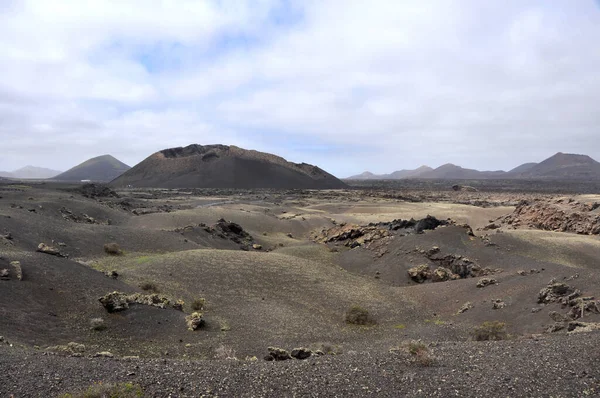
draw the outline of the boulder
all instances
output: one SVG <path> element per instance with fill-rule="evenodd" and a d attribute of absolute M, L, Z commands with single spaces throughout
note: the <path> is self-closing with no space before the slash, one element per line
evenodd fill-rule
<path fill-rule="evenodd" d="M 500 299 L 496 299 L 491 303 L 493 304 L 492 308 L 495 309 L 501 309 L 506 307 L 506 303 L 502 300 Z"/>
<path fill-rule="evenodd" d="M 453 273 L 450 269 L 443 267 L 439 267 L 435 269 L 431 275 L 431 280 L 434 282 L 442 282 L 452 280 L 460 279 L 459 275 Z"/>
<path fill-rule="evenodd" d="M 111 313 L 125 310 L 129 308 L 129 304 L 128 295 L 124 293 L 119 292 L 115 292 L 109 293 L 99 299 L 100 303 L 104 306 L 107 311 Z"/>
<path fill-rule="evenodd" d="M 266 360 L 273 361 L 279 361 L 288 360 L 292 358 L 289 353 L 285 349 L 274 347 L 268 347 L 269 354 L 265 357 Z M 269 358 L 271 359 L 266 359 Z"/>
<path fill-rule="evenodd" d="M 57 248 L 47 245 L 44 243 L 40 243 L 38 246 L 37 251 L 43 253 L 51 255 L 59 256 L 63 256 Z"/>
<path fill-rule="evenodd" d="M 8 269 L 0 269 L 0 280 L 9 280 L 10 278 L 10 273 Z"/>
<path fill-rule="evenodd" d="M 310 349 L 304 348 L 294 348 L 291 352 L 291 357 L 301 360 L 307 359 L 308 358 L 312 355 L 312 351 Z"/>
<path fill-rule="evenodd" d="M 193 313 L 186 317 L 186 322 L 189 330 L 195 331 L 203 326 L 205 322 L 204 323 L 203 314 L 200 312 L 193 312 Z"/>
<path fill-rule="evenodd" d="M 23 275 L 21 263 L 18 261 L 13 261 L 9 264 L 15 269 L 16 278 L 20 281 L 23 279 Z"/>
<path fill-rule="evenodd" d="M 420 266 L 413 267 L 408 270 L 408 274 L 410 278 L 414 281 L 418 283 L 422 283 L 429 279 L 430 275 L 430 270 L 428 265 L 418 265 Z"/>

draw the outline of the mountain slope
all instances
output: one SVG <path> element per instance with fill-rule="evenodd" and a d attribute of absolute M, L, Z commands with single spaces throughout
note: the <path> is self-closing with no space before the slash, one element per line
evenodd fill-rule
<path fill-rule="evenodd" d="M 131 168 L 127 165 L 110 155 L 104 155 L 90 159 L 74 167 L 65 172 L 54 177 L 53 179 L 63 181 L 79 181 L 83 180 L 102 181 L 108 182 L 119 176 Z"/>
<path fill-rule="evenodd" d="M 521 177 L 525 178 L 560 179 L 600 179 L 600 163 L 586 155 L 572 154 L 567 154 L 559 152 L 551 157 L 536 165 L 520 175 Z"/>
<path fill-rule="evenodd" d="M 317 167 L 305 163 L 295 164 L 275 155 L 224 145 L 201 145 L 193 144 L 186 147 L 171 148 L 160 151 L 150 156 L 127 172 L 114 180 L 111 184 L 117 186 L 180 188 L 208 187 L 213 188 L 273 188 L 296 189 L 333 189 L 347 187 L 339 179 Z"/>
<path fill-rule="evenodd" d="M 513 174 L 517 174 L 524 173 L 529 171 L 534 167 L 538 165 L 538 163 L 532 162 L 528 162 L 530 163 L 525 163 L 521 165 L 516 167 L 508 172 L 508 173 Z"/>

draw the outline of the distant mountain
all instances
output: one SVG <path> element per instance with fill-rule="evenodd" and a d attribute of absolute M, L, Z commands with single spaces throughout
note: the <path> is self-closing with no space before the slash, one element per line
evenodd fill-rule
<path fill-rule="evenodd" d="M 44 179 L 51 178 L 61 173 L 60 171 L 28 165 L 24 167 L 14 171 L 10 172 L 0 172 L 0 176 L 4 177 L 22 179 Z"/>
<path fill-rule="evenodd" d="M 102 182 L 108 182 L 119 176 L 131 168 L 131 167 L 127 165 L 110 155 L 104 155 L 90 159 L 74 167 L 65 172 L 54 177 L 53 180 L 77 182 L 83 180 L 88 180 Z"/>
<path fill-rule="evenodd" d="M 415 178 L 419 178 L 421 174 L 434 170 L 430 167 L 425 165 L 413 170 L 409 169 L 405 169 L 396 171 L 390 174 L 377 175 L 367 171 L 360 174 L 349 177 L 346 179 L 365 180 L 378 180 L 396 179 Z"/>
<path fill-rule="evenodd" d="M 586 155 L 572 154 L 566 154 L 560 152 L 525 171 L 520 173 L 517 177 L 532 179 L 591 179 L 596 180 L 600 179 L 600 163 Z"/>
<path fill-rule="evenodd" d="M 538 165 L 538 163 L 532 162 L 528 163 L 525 163 L 509 171 L 508 173 L 513 174 L 517 174 L 524 173 L 530 170 L 537 165 Z"/>
<path fill-rule="evenodd" d="M 110 185 L 121 186 L 132 185 L 136 187 L 181 188 L 242 188 L 247 189 L 258 188 L 307 189 L 334 189 L 347 187 L 344 183 L 332 175 L 315 166 L 304 163 L 292 163 L 276 155 L 224 145 L 198 145 L 194 144 L 183 148 L 181 147 L 162 150 L 152 155 L 113 181 Z"/>
<path fill-rule="evenodd" d="M 492 172 L 483 172 L 476 170 L 463 168 L 459 166 L 452 164 L 448 163 L 430 171 L 421 174 L 418 178 L 429 179 L 476 179 L 489 178 L 489 174 Z"/>
<path fill-rule="evenodd" d="M 348 177 L 347 179 L 362 180 L 381 179 L 382 176 L 374 174 L 368 171 L 366 171 L 360 174 Z"/>
<path fill-rule="evenodd" d="M 406 169 L 393 172 L 389 175 L 391 179 L 417 178 L 419 178 L 423 175 L 434 170 L 430 166 L 423 165 L 414 170 Z"/>

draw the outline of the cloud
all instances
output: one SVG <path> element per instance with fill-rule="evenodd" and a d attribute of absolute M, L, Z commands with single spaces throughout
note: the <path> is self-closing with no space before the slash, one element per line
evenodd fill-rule
<path fill-rule="evenodd" d="M 5 2 L 0 11 L 0 137 L 3 143 L 0 169 L 14 169 L 30 163 L 64 169 L 95 155 L 110 153 L 132 164 L 160 149 L 192 143 L 225 143 L 277 153 L 292 160 L 315 163 L 341 176 L 364 171 L 385 172 L 427 164 L 434 166 L 449 162 L 482 169 L 508 169 L 527 161 L 538 161 L 558 151 L 586 153 L 600 159 L 600 142 L 596 139 L 600 116 L 596 109 L 600 99 L 600 53 L 594 50 L 600 40 L 600 9 L 594 1 L 560 3 L 514 0 L 498 3 L 469 1 L 316 1 L 269 0 L 257 1 L 98 1 L 80 2 L 41 1 Z"/>

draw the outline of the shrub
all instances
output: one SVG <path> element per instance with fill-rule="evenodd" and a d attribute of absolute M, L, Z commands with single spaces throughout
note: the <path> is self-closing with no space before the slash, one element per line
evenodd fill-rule
<path fill-rule="evenodd" d="M 474 328 L 472 332 L 472 336 L 475 341 L 502 340 L 509 338 L 506 329 L 506 324 L 502 322 L 496 321 L 486 321 L 479 326 Z"/>
<path fill-rule="evenodd" d="M 407 344 L 407 350 L 411 357 L 414 362 L 422 366 L 431 366 L 435 362 L 435 358 L 431 353 L 427 345 L 420 341 L 412 341 Z"/>
<path fill-rule="evenodd" d="M 140 284 L 140 288 L 145 291 L 147 292 L 156 293 L 160 293 L 160 290 L 157 285 L 153 282 L 151 282 L 147 281 Z"/>
<path fill-rule="evenodd" d="M 105 330 L 107 327 L 105 323 L 104 319 L 100 318 L 94 318 L 90 320 L 90 325 L 92 330 L 99 331 Z"/>
<path fill-rule="evenodd" d="M 359 325 L 366 325 L 373 324 L 374 322 L 369 315 L 367 310 L 359 306 L 355 305 L 350 308 L 346 313 L 345 319 L 346 323 L 350 324 Z"/>
<path fill-rule="evenodd" d="M 199 298 L 194 300 L 193 300 L 191 304 L 191 307 L 193 311 L 202 311 L 204 308 L 206 302 L 204 298 Z"/>
<path fill-rule="evenodd" d="M 59 397 L 64 398 L 103 398 L 107 397 L 114 398 L 132 398 L 143 397 L 143 389 L 138 385 L 130 383 L 106 384 L 100 382 L 94 384 L 82 392 L 64 394 Z"/>
<path fill-rule="evenodd" d="M 124 254 L 120 247 L 117 243 L 106 243 L 108 244 L 104 244 L 104 250 L 107 254 L 116 256 Z"/>

